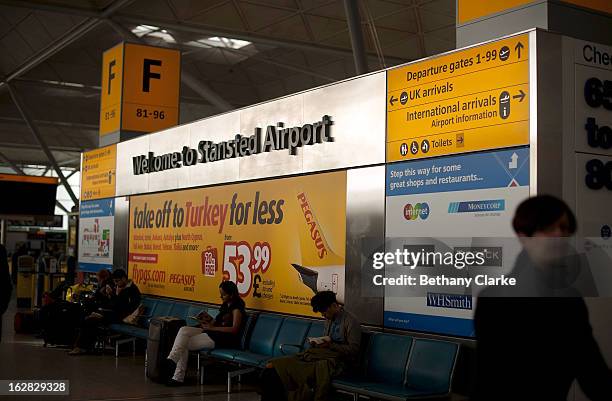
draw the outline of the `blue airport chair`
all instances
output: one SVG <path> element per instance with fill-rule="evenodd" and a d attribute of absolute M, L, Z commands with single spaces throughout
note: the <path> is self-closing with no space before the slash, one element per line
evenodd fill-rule
<path fill-rule="evenodd" d="M 280 329 L 274 346 L 273 355 L 274 357 L 293 354 L 302 351 L 302 345 L 310 328 L 311 324 L 310 322 L 302 319 L 289 318 L 285 318 L 283 323 Z"/>

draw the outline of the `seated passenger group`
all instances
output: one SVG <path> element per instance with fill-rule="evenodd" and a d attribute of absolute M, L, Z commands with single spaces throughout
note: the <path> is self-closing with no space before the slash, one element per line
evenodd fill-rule
<path fill-rule="evenodd" d="M 98 331 L 101 326 L 120 322 L 129 315 L 133 313 L 139 306 L 141 301 L 141 294 L 136 284 L 129 280 L 125 271 L 120 269 L 116 270 L 111 273 L 105 269 L 98 272 L 98 288 L 94 296 L 94 303 L 93 307 L 85 307 L 86 316 L 82 322 L 74 347 L 69 353 L 71 355 L 78 355 L 90 352 L 94 347 Z"/>

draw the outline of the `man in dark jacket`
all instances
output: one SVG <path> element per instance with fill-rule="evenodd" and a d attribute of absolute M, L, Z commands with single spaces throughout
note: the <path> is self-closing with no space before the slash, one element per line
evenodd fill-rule
<path fill-rule="evenodd" d="M 12 286 L 11 279 L 9 271 L 6 248 L 0 243 L 0 343 L 2 336 L 2 317 L 4 313 L 7 309 L 10 302 L 12 291 Z"/>
<path fill-rule="evenodd" d="M 86 317 L 82 325 L 74 348 L 68 353 L 71 355 L 80 355 L 88 352 L 94 347 L 95 343 L 96 335 L 100 326 L 120 322 L 137 309 L 141 301 L 141 294 L 138 288 L 127 276 L 124 270 L 118 269 L 111 274 L 116 287 L 114 290 L 109 286 L 104 287 L 109 300 L 106 307 L 100 308 Z"/>
<path fill-rule="evenodd" d="M 112 273 L 112 278 L 116 287 L 114 292 L 111 297 L 109 305 L 112 312 L 109 317 L 111 321 L 121 321 L 137 309 L 141 301 L 141 294 L 137 286 L 132 281 L 128 279 L 126 272 L 119 268 Z"/>
<path fill-rule="evenodd" d="M 550 196 L 538 196 L 524 201 L 517 209 L 513 222 L 513 226 L 525 250 L 519 257 L 513 273 L 517 278 L 518 290 L 497 290 L 489 288 L 479 295 L 474 319 L 477 343 L 477 367 L 476 400 L 483 401 L 538 400 L 565 401 L 573 381 L 577 380 L 585 394 L 592 400 L 612 400 L 612 374 L 607 366 L 593 337 L 586 305 L 579 291 L 574 288 L 559 288 L 558 281 L 550 279 L 557 276 L 563 265 L 551 263 L 556 255 L 553 250 L 560 242 L 560 237 L 569 237 L 576 232 L 576 220 L 568 206 L 562 201 Z"/>
<path fill-rule="evenodd" d="M 331 291 L 321 291 L 312 298 L 311 303 L 314 312 L 319 313 L 325 318 L 324 336 L 316 339 L 311 339 L 311 348 L 301 353 L 291 356 L 272 359 L 262 374 L 262 401 L 303 401 L 311 399 L 318 401 L 326 399 L 330 390 L 332 379 L 341 374 L 350 366 L 357 362 L 360 348 L 361 336 L 360 322 L 337 302 L 335 293 Z"/>

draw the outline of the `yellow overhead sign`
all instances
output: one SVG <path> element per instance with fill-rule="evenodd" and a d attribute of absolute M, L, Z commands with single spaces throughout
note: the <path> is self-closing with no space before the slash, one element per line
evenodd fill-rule
<path fill-rule="evenodd" d="M 457 0 L 457 21 L 460 25 L 480 18 L 489 16 L 496 14 L 525 5 L 545 2 L 542 0 L 491 0 L 487 1 L 479 0 Z M 609 0 L 560 0 L 563 2 L 594 10 L 612 14 L 612 2 Z"/>
<path fill-rule="evenodd" d="M 97 149 L 83 153 L 81 171 L 81 201 L 114 197 L 116 185 L 116 145 L 113 145 Z"/>
<path fill-rule="evenodd" d="M 58 184 L 58 178 L 52 177 L 30 176 L 26 175 L 6 174 L 0 174 L 0 181 L 22 182 L 38 184 Z"/>
<path fill-rule="evenodd" d="M 457 19 L 459 23 L 463 23 L 510 9 L 534 2 L 536 0 L 496 0 L 492 1 L 472 0 L 457 0 Z"/>
<path fill-rule="evenodd" d="M 180 50 L 170 49 L 126 43 L 121 43 L 103 54 L 103 64 L 100 124 L 100 136 L 121 132 L 154 132 L 177 125 L 179 121 L 180 59 Z"/>
<path fill-rule="evenodd" d="M 131 44 L 125 44 L 125 77 L 123 87 L 123 100 L 122 131 L 152 132 L 178 125 L 179 119 L 180 60 L 180 51 L 171 49 Z"/>
<path fill-rule="evenodd" d="M 387 72 L 387 161 L 394 161 L 529 144 L 529 63 L 528 59 L 529 41 L 528 33 L 401 67 Z"/>
<path fill-rule="evenodd" d="M 111 134 L 119 131 L 121 124 L 121 100 L 123 76 L 123 44 L 119 44 L 103 53 L 102 81 L 101 90 L 100 125 L 100 136 Z"/>
<path fill-rule="evenodd" d="M 563 0 L 564 2 L 569 3 L 583 7 L 588 8 L 610 14 L 612 14 L 612 2 L 609 0 Z"/>

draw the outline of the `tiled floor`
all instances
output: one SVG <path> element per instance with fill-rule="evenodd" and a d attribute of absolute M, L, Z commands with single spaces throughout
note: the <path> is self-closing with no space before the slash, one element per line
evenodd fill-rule
<path fill-rule="evenodd" d="M 52 347 L 44 348 L 42 341 L 30 335 L 15 335 L 13 328 L 13 318 L 16 311 L 14 298 L 11 305 L 3 317 L 2 341 L 0 345 L 0 380 L 13 379 L 61 379 L 70 381 L 70 396 L 0 396 L 0 400 L 28 401 L 32 399 L 44 401 L 68 400 L 91 401 L 146 400 L 185 401 L 199 400 L 214 401 L 259 401 L 260 397 L 255 391 L 254 383 L 256 378 L 245 378 L 245 383 L 239 387 L 235 385 L 232 394 L 226 394 L 226 377 L 223 368 L 215 365 L 206 369 L 206 384 L 202 386 L 198 385 L 195 375 L 195 369 L 191 369 L 191 375 L 188 379 L 188 385 L 174 388 L 155 383 L 147 379 L 144 372 L 144 356 L 142 352 L 132 357 L 129 344 L 123 345 L 125 352 L 118 358 L 114 358 L 114 351 L 103 355 L 68 356 L 66 349 Z M 452 401 L 464 401 L 466 398 L 453 395 Z M 349 399 L 345 397 L 335 397 L 344 400 Z"/>
<path fill-rule="evenodd" d="M 134 357 L 128 352 L 117 358 L 111 353 L 103 355 L 87 355 L 75 357 L 67 355 L 67 350 L 53 347 L 44 348 L 41 340 L 29 335 L 15 335 L 13 329 L 13 318 L 15 311 L 14 301 L 3 316 L 3 331 L 0 346 L 0 379 L 66 379 L 70 381 L 70 396 L 45 396 L 41 398 L 30 396 L 0 396 L 1 400 L 29 400 L 33 398 L 46 401 L 63 400 L 174 400 L 187 401 L 196 400 L 219 401 L 256 401 L 260 398 L 254 390 L 253 385 L 245 384 L 229 395 L 226 394 L 225 373 L 207 368 L 207 384 L 203 386 L 197 385 L 194 372 L 188 385 L 172 388 L 148 380 L 144 373 L 144 356 L 141 352 Z M 124 345 L 127 352 L 131 345 Z"/>

